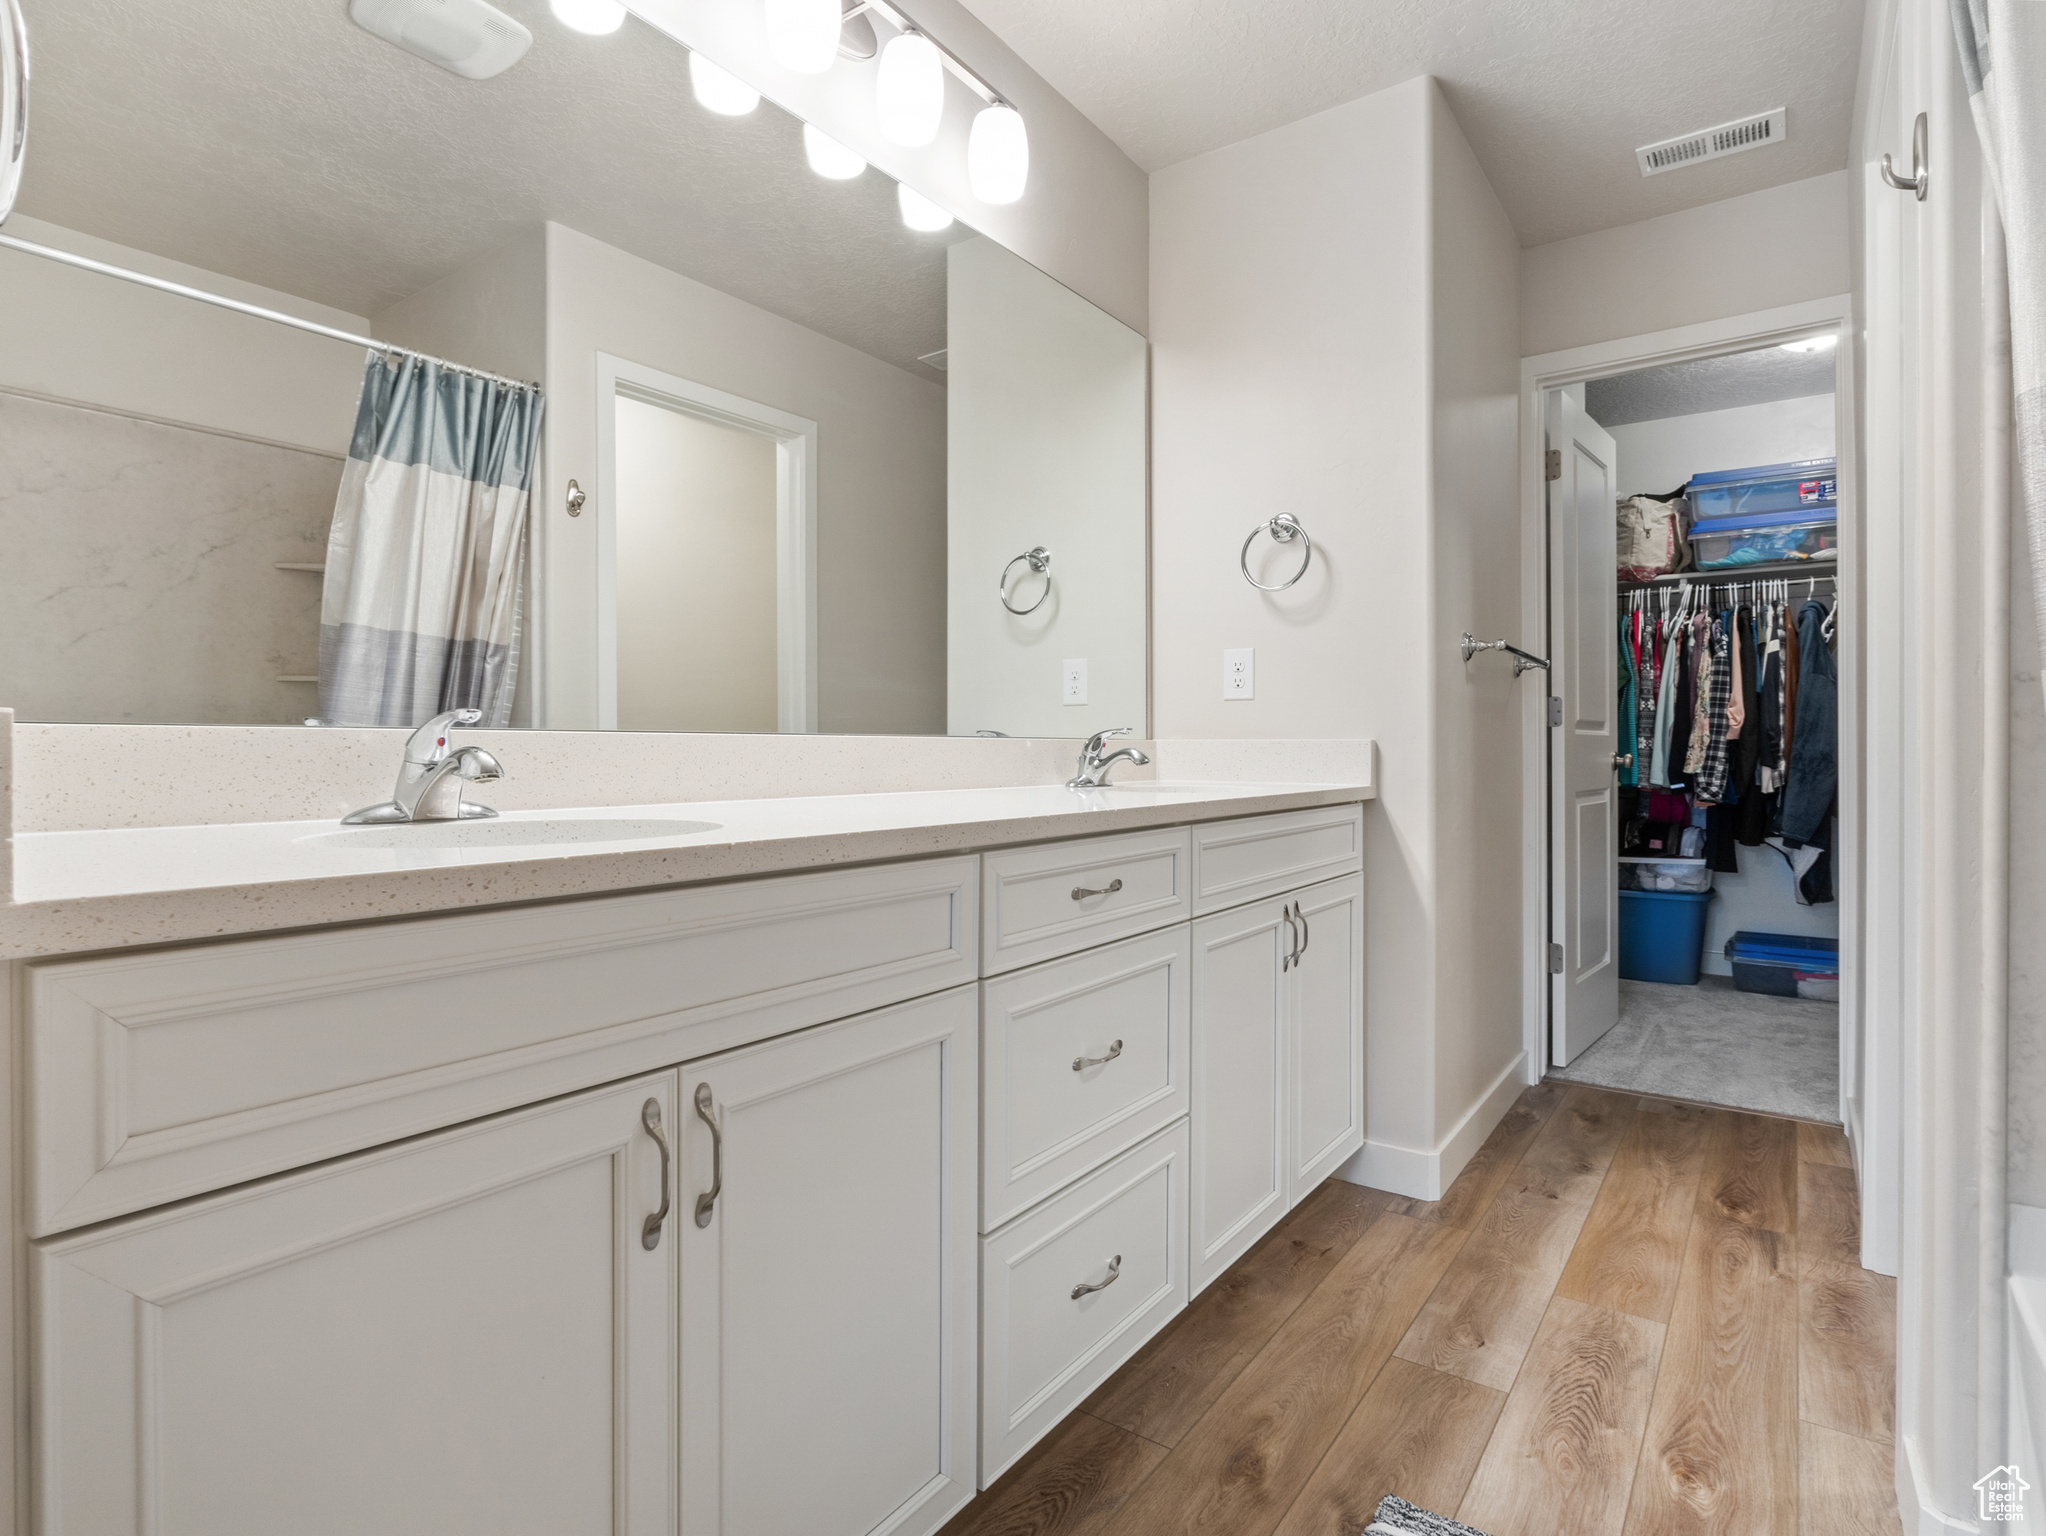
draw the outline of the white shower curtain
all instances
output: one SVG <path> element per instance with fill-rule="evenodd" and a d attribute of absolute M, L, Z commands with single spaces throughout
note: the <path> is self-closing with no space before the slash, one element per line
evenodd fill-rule
<path fill-rule="evenodd" d="M 2017 489 L 2028 529 L 2035 611 L 2039 618 L 2042 658 L 2046 658 L 2046 4 L 2039 0 L 1949 0 L 1957 43 L 1975 122 L 2004 229 L 2010 298 Z"/>
<path fill-rule="evenodd" d="M 322 605 L 319 678 L 320 717 L 325 724 L 414 726 L 447 709 L 479 708 L 486 726 L 508 725 L 517 672 L 527 523 L 544 400 L 539 391 L 460 372 L 426 358 L 369 356 L 353 439 L 330 532 Z"/>

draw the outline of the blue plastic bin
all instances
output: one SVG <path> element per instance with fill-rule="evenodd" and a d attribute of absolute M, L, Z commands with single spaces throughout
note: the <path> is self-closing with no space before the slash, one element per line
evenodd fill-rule
<path fill-rule="evenodd" d="M 1618 927 L 1619 975 L 1622 979 L 1680 985 L 1696 985 L 1700 978 L 1707 911 L 1713 892 L 1695 893 L 1623 890 L 1617 893 L 1620 902 Z"/>
<path fill-rule="evenodd" d="M 1742 929 L 1727 940 L 1723 951 L 1730 963 L 1736 988 L 1744 991 L 1790 997 L 1827 995 L 1825 988 L 1814 989 L 1812 983 L 1832 979 L 1831 995 L 1837 1000 L 1838 940 L 1828 937 L 1776 934 Z"/>
<path fill-rule="evenodd" d="M 1836 460 L 1825 458 L 1692 475 L 1687 487 L 1693 518 L 1701 521 L 1736 517 L 1749 518 L 1772 513 L 1793 512 L 1824 506 L 1828 516 L 1837 500 Z"/>

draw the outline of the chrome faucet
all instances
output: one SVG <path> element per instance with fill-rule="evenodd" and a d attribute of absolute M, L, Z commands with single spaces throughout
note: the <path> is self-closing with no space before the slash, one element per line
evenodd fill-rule
<path fill-rule="evenodd" d="M 448 735 L 452 726 L 474 726 L 483 716 L 479 709 L 461 709 L 437 715 L 417 728 L 407 740 L 392 800 L 356 810 L 343 818 L 344 824 L 359 825 L 489 818 L 499 814 L 492 808 L 463 800 L 463 784 L 490 782 L 503 778 L 502 768 L 491 753 L 472 745 L 449 751 Z"/>
<path fill-rule="evenodd" d="M 1119 727 L 1101 731 L 1088 738 L 1080 752 L 1078 770 L 1075 777 L 1067 782 L 1066 788 L 1075 789 L 1099 788 L 1107 784 L 1108 773 L 1115 763 L 1126 760 L 1137 766 L 1149 765 L 1150 758 L 1135 747 L 1125 747 L 1104 756 L 1103 747 L 1110 737 L 1131 734 L 1131 727 Z"/>

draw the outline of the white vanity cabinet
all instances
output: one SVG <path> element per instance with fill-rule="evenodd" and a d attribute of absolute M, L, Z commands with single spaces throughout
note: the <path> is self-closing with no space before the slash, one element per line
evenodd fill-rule
<path fill-rule="evenodd" d="M 686 1207 L 676 1201 L 650 1250 L 642 1232 L 662 1200 L 662 1155 L 646 1127 L 649 1102 L 670 1134 L 681 1104 L 676 1073 L 662 1072 L 36 1245 L 32 1251 L 35 1530 L 48 1536 L 150 1531 L 165 1536 L 425 1536 L 590 1533 L 654 1536 L 675 1531 L 677 1307 Z"/>

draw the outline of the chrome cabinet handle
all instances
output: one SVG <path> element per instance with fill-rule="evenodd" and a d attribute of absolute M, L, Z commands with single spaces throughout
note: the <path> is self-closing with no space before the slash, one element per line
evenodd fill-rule
<path fill-rule="evenodd" d="M 713 1098 L 709 1083 L 700 1083 L 694 1094 L 694 1106 L 697 1114 L 710 1129 L 713 1139 L 713 1178 L 711 1188 L 698 1196 L 695 1207 L 695 1224 L 700 1228 L 709 1225 L 722 1183 L 722 1139 L 720 1126 L 713 1112 Z"/>
<path fill-rule="evenodd" d="M 1119 1057 L 1123 1049 L 1123 1040 L 1116 1039 L 1105 1055 L 1093 1058 L 1077 1057 L 1073 1059 L 1072 1070 L 1077 1073 L 1089 1067 L 1106 1063 Z"/>
<path fill-rule="evenodd" d="M 658 1246 L 664 1223 L 671 1206 L 670 1188 L 671 1150 L 663 1131 L 661 1107 L 658 1099 L 649 1097 L 642 1107 L 642 1126 L 659 1148 L 661 1156 L 661 1200 L 658 1209 L 646 1218 L 642 1232 L 642 1247 L 652 1251 Z"/>
<path fill-rule="evenodd" d="M 1293 904 L 1293 915 L 1300 928 L 1300 939 L 1298 951 L 1294 957 L 1294 966 L 1298 967 L 1308 949 L 1311 938 L 1310 926 L 1297 899 Z"/>
<path fill-rule="evenodd" d="M 1291 935 L 1286 952 L 1282 957 L 1282 973 L 1290 969 L 1296 961 L 1299 949 L 1299 933 L 1290 907 L 1282 904 L 1282 920 L 1286 925 Z"/>
<path fill-rule="evenodd" d="M 1105 1279 L 1098 1283 L 1079 1283 L 1071 1290 L 1071 1299 L 1076 1300 L 1087 1294 L 1105 1289 L 1119 1278 L 1120 1265 L 1122 1261 L 1121 1254 L 1114 1257 Z"/>
<path fill-rule="evenodd" d="M 1123 887 L 1123 880 L 1119 877 L 1111 881 L 1107 886 L 1097 889 L 1075 886 L 1071 892 L 1071 899 L 1077 902 L 1092 897 L 1118 893 Z"/>

